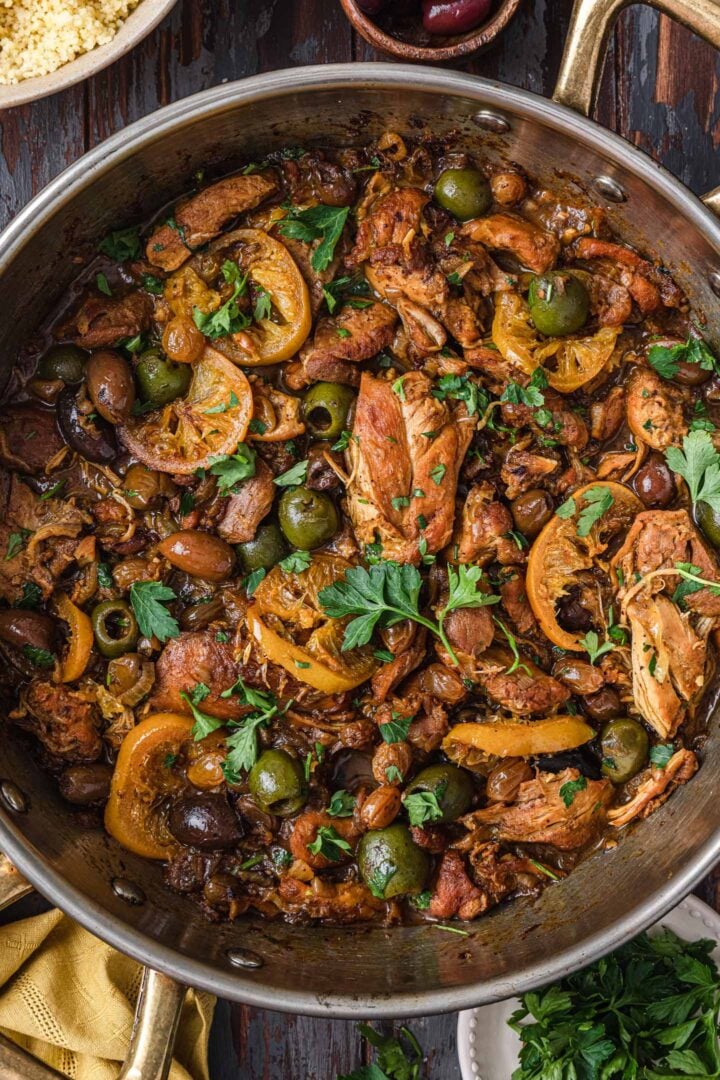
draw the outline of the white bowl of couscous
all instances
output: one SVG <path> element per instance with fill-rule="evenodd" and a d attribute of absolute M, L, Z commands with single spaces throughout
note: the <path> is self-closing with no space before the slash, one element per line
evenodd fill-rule
<path fill-rule="evenodd" d="M 16 106 L 53 94 L 85 79 L 106 67 L 130 50 L 150 32 L 174 6 L 177 0 L 0 0 L 0 109 Z"/>

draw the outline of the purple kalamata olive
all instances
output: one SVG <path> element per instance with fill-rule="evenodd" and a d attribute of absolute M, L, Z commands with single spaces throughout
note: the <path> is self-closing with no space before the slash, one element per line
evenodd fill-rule
<path fill-rule="evenodd" d="M 492 0 L 423 0 L 423 26 L 428 33 L 440 35 L 451 35 L 464 33 L 477 27 L 486 19 L 492 6 Z"/>
<path fill-rule="evenodd" d="M 117 446 L 112 426 L 98 416 L 91 416 L 80 411 L 76 394 L 73 388 L 67 387 L 58 397 L 57 412 L 58 423 L 65 441 L 82 456 L 91 462 L 107 464 L 113 461 L 117 455 Z"/>

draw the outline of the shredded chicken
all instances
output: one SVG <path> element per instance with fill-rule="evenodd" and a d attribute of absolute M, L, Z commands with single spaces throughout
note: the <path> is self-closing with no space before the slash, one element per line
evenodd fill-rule
<path fill-rule="evenodd" d="M 652 767 L 644 771 L 639 778 L 639 785 L 631 799 L 627 802 L 609 810 L 607 815 L 609 823 L 616 828 L 622 828 L 633 820 L 645 818 L 651 814 L 667 800 L 675 788 L 687 782 L 694 774 L 699 766 L 696 756 L 691 750 L 681 749 L 674 753 L 664 768 Z"/>

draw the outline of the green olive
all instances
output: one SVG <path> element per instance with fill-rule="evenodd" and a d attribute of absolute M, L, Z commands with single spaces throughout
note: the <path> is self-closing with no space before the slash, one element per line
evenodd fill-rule
<path fill-rule="evenodd" d="M 379 898 L 390 899 L 398 895 L 419 893 L 423 890 L 429 871 L 429 856 L 413 842 L 409 829 L 404 824 L 395 823 L 385 828 L 368 831 L 361 838 L 357 852 L 358 867 L 363 881 Z"/>
<path fill-rule="evenodd" d="M 92 611 L 91 620 L 97 647 L 100 653 L 107 658 L 116 658 L 133 650 L 139 635 L 138 625 L 134 613 L 128 603 L 120 599 L 101 602 Z"/>
<path fill-rule="evenodd" d="M 620 717 L 609 721 L 601 731 L 602 769 L 603 774 L 617 784 L 623 784 L 637 774 L 647 761 L 649 745 L 648 735 L 644 727 L 637 721 L 628 717 Z"/>
<path fill-rule="evenodd" d="M 51 346 L 40 360 L 38 366 L 37 373 L 40 378 L 46 380 L 61 380 L 67 384 L 79 384 L 83 378 L 88 354 L 79 347 L 69 344 Z"/>
<path fill-rule="evenodd" d="M 410 795 L 426 792 L 435 795 L 443 817 L 434 819 L 437 823 L 447 823 L 455 820 L 467 811 L 472 803 L 473 791 L 473 783 L 470 775 L 466 770 L 450 764 L 436 764 L 423 769 L 406 788 L 403 799 Z"/>
<path fill-rule="evenodd" d="M 270 749 L 263 752 L 249 773 L 249 788 L 255 802 L 264 812 L 283 817 L 294 814 L 305 804 L 307 793 L 302 764 L 283 749 Z"/>
<path fill-rule="evenodd" d="M 288 550 L 285 540 L 278 526 L 272 523 L 259 526 L 253 539 L 235 546 L 242 571 L 247 574 L 259 569 L 269 570 L 287 554 Z"/>
<path fill-rule="evenodd" d="M 580 329 L 585 323 L 588 317 L 590 304 L 588 291 L 579 279 L 566 271 L 554 271 L 540 276 L 534 277 L 530 283 L 528 301 L 533 322 L 540 333 L 553 337 L 572 333 Z"/>
<path fill-rule="evenodd" d="M 443 171 L 436 182 L 434 189 L 434 198 L 439 205 L 461 221 L 466 221 L 484 214 L 492 204 L 492 193 L 490 185 L 485 176 L 477 169 L 467 167 L 465 168 L 450 168 Z"/>
<path fill-rule="evenodd" d="M 319 382 L 310 387 L 304 396 L 303 403 L 303 417 L 310 434 L 317 438 L 326 439 L 337 439 L 347 426 L 348 413 L 355 399 L 355 394 L 351 388 L 342 384 L 329 382 Z"/>
<path fill-rule="evenodd" d="M 156 406 L 162 406 L 182 395 L 187 391 L 192 377 L 192 366 L 184 363 L 175 363 L 165 358 L 159 349 L 151 348 L 141 354 L 135 372 L 142 399 Z"/>
<path fill-rule="evenodd" d="M 337 530 L 339 525 L 337 510 L 332 500 L 324 493 L 311 490 L 304 486 L 285 490 L 280 500 L 278 511 L 279 523 L 283 533 L 288 541 L 293 547 L 303 550 L 308 550 L 316 548 L 330 540 Z"/>
<path fill-rule="evenodd" d="M 694 506 L 693 511 L 696 522 L 709 542 L 716 548 L 720 549 L 720 514 L 707 503 L 703 502 L 699 502 Z"/>

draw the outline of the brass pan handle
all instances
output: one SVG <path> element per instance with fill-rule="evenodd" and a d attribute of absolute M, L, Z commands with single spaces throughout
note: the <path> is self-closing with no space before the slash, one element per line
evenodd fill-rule
<path fill-rule="evenodd" d="M 143 973 L 128 1054 L 117 1080 L 166 1080 L 172 1060 L 174 1045 L 186 988 L 168 976 L 145 967 Z M 34 1057 L 0 1033 L 0 1077 L 4 1080 L 66 1080 L 65 1076 Z M 14 867 L 0 851 L 0 910 L 31 892 L 34 888 Z"/>
<path fill-rule="evenodd" d="M 573 10 L 553 99 L 587 116 L 591 114 L 600 78 L 608 40 L 619 12 L 631 4 L 634 0 L 576 0 Z M 684 25 L 716 48 L 720 50 L 720 0 L 643 0 L 648 4 Z M 703 201 L 716 215 L 720 217 L 720 186 L 702 197 Z"/>

